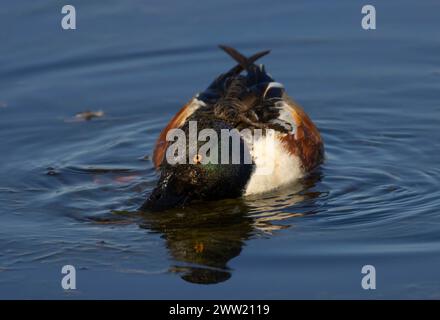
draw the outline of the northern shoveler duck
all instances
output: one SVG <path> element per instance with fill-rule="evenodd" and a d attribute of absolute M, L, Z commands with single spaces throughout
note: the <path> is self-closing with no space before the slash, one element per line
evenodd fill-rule
<path fill-rule="evenodd" d="M 275 81 L 265 70 L 264 65 L 256 65 L 255 61 L 271 51 L 259 52 L 247 58 L 236 50 L 226 46 L 219 46 L 239 64 L 217 77 L 208 88 L 191 99 L 171 120 L 159 135 L 153 155 L 154 167 L 161 172 L 158 184 L 141 209 L 160 210 L 184 205 L 194 200 L 210 200 L 240 197 L 240 196 L 266 192 L 288 184 L 302 177 L 323 162 L 324 152 L 323 142 L 317 128 L 301 107 L 288 97 L 282 84 Z M 238 162 L 203 161 L 199 147 L 208 138 L 191 135 L 191 125 L 194 121 L 197 125 L 197 135 L 204 129 L 211 129 L 220 136 L 225 129 L 236 129 L 239 135 L 240 153 Z M 195 141 L 197 148 L 187 148 L 180 155 L 182 161 L 168 161 L 168 154 L 179 157 L 168 136 L 172 129 L 180 129 L 186 134 L 184 139 L 189 145 Z M 231 148 L 222 148 L 218 141 L 212 153 L 229 160 L 235 156 L 231 154 Z M 262 135 L 250 137 L 244 128 L 263 131 Z M 247 156 L 251 161 L 243 161 Z"/>

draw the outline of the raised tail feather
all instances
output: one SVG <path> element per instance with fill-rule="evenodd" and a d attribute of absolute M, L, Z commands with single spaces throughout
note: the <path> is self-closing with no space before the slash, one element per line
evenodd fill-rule
<path fill-rule="evenodd" d="M 243 70 L 248 70 L 250 66 L 254 64 L 255 61 L 264 56 L 270 53 L 270 50 L 266 50 L 264 51 L 258 52 L 248 58 L 246 57 L 235 49 L 231 47 L 223 45 L 219 45 L 220 48 L 224 51 L 236 61 L 238 62 L 238 65 L 229 71 L 228 73 L 233 73 L 235 74 L 240 72 Z"/>
<path fill-rule="evenodd" d="M 223 73 L 216 78 L 204 92 L 200 94 L 200 98 L 201 97 L 205 96 L 205 99 L 209 99 L 209 96 L 215 95 L 224 90 L 223 84 L 226 79 L 230 77 L 234 77 L 240 74 L 244 70 L 251 74 L 255 74 L 264 70 L 257 67 L 254 62 L 260 58 L 270 53 L 270 50 L 266 50 L 258 52 L 247 58 L 242 54 L 235 49 L 224 45 L 219 45 L 219 47 L 235 60 L 238 64 L 225 73 Z M 267 77 L 265 73 L 263 74 Z"/>

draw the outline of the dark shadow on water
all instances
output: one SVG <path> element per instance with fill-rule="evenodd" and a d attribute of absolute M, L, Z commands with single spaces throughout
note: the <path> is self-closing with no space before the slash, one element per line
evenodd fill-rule
<path fill-rule="evenodd" d="M 217 283 L 229 279 L 231 273 L 227 267 L 228 261 L 239 255 L 242 249 L 244 242 L 252 236 L 254 219 L 246 215 L 248 208 L 244 202 L 231 200 L 206 204 L 195 205 L 184 209 L 158 213 L 144 213 L 144 220 L 141 224 L 142 228 L 161 233 L 166 242 L 167 247 L 172 258 L 183 265 L 176 265 L 171 268 L 172 271 L 181 273 L 184 280 L 194 283 Z"/>
<path fill-rule="evenodd" d="M 170 268 L 171 272 L 179 273 L 184 280 L 192 283 L 205 284 L 213 284 L 223 282 L 230 279 L 232 270 L 227 266 L 230 260 L 240 255 L 243 247 L 248 240 L 257 237 L 268 237 L 278 230 L 289 228 L 293 218 L 315 213 L 313 203 L 320 193 L 308 191 L 320 178 L 320 174 L 316 173 L 296 185 L 264 195 L 212 202 L 206 202 L 195 204 L 183 209 L 178 209 L 157 213 L 143 213 L 140 227 L 150 231 L 161 234 L 166 241 L 166 245 L 171 256 L 177 262 Z M 297 204 L 305 201 L 309 202 L 305 209 Z"/>

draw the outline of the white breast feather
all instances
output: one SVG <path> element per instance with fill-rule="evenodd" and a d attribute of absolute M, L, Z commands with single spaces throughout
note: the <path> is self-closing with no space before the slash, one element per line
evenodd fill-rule
<path fill-rule="evenodd" d="M 269 191 L 292 182 L 300 178 L 304 175 L 301 165 L 300 159 L 297 156 L 289 154 L 278 138 L 268 135 L 262 137 L 254 142 L 251 151 L 255 164 L 255 169 L 245 189 L 245 195 L 261 193 Z"/>

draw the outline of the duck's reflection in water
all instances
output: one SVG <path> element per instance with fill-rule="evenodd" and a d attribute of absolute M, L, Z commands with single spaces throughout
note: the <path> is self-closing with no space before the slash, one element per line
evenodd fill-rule
<path fill-rule="evenodd" d="M 292 206 L 306 200 L 314 200 L 320 193 L 305 191 L 319 179 L 319 175 L 315 175 L 298 184 L 285 189 L 261 196 L 249 197 L 241 199 L 198 203 L 183 209 L 157 213 L 144 213 L 141 227 L 162 234 L 170 254 L 176 262 L 169 270 L 179 273 L 183 279 L 191 283 L 212 284 L 228 280 L 231 276 L 231 271 L 227 265 L 230 260 L 239 255 L 245 242 L 253 237 L 263 234 L 271 234 L 277 230 L 289 227 L 292 222 L 291 218 L 313 213 L 313 205 L 308 205 L 297 212 L 291 212 Z"/>

